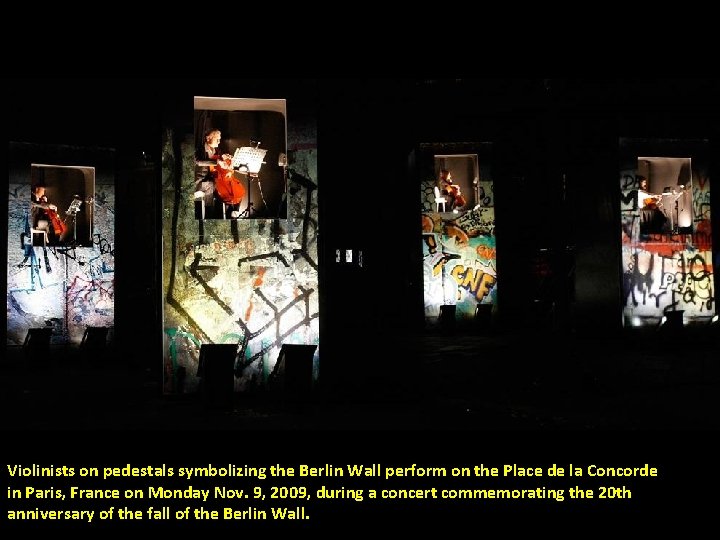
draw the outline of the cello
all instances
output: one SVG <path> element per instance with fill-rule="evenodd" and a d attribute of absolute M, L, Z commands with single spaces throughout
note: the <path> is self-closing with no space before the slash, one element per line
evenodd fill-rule
<path fill-rule="evenodd" d="M 461 208 L 466 205 L 466 200 L 462 194 L 459 185 L 452 183 L 452 180 L 449 180 L 444 188 L 448 196 L 452 202 L 452 209 Z"/>
<path fill-rule="evenodd" d="M 46 215 L 48 220 L 52 226 L 55 234 L 59 237 L 67 231 L 67 226 L 60 218 L 56 210 L 53 210 L 48 203 L 48 198 L 44 195 L 38 198 L 36 205 L 42 208 L 42 212 Z"/>
<path fill-rule="evenodd" d="M 46 209 L 46 213 L 52 225 L 55 234 L 59 237 L 67 231 L 67 225 L 59 217 L 56 211 L 50 209 Z"/>
<path fill-rule="evenodd" d="M 222 159 L 218 160 L 213 172 L 215 176 L 215 186 L 218 196 L 226 204 L 236 205 L 241 202 L 246 192 L 245 188 L 241 181 L 235 176 L 235 172 L 232 166 L 232 159 L 226 155 Z"/>

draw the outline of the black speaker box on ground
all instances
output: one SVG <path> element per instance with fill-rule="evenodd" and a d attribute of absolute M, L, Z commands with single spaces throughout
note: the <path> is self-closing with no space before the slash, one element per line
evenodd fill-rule
<path fill-rule="evenodd" d="M 280 382 L 279 389 L 283 391 L 286 397 L 295 399 L 309 396 L 312 390 L 313 378 L 313 360 L 317 345 L 283 344 L 279 354 L 276 367 L 273 373 L 274 378 Z"/>
<path fill-rule="evenodd" d="M 440 329 L 444 332 L 453 332 L 456 327 L 456 317 L 457 305 L 440 305 L 439 325 Z"/>
<path fill-rule="evenodd" d="M 238 348 L 236 344 L 202 344 L 200 352 L 198 374 L 201 379 L 201 390 L 203 402 L 207 408 L 232 409 L 234 393 L 234 366 Z"/>
<path fill-rule="evenodd" d="M 492 316 L 493 304 L 477 304 L 476 307 L 475 316 L 474 320 L 478 333 L 487 334 L 492 330 Z"/>
<path fill-rule="evenodd" d="M 23 346 L 26 360 L 33 362 L 43 362 L 49 360 L 50 350 L 50 344 L 52 333 L 52 328 L 47 327 L 45 328 L 29 328 Z"/>
<path fill-rule="evenodd" d="M 109 327 L 96 327 L 88 326 L 85 331 L 80 346 L 80 358 L 85 361 L 93 360 L 98 361 L 102 361 L 106 353 L 107 339 L 109 331 Z"/>

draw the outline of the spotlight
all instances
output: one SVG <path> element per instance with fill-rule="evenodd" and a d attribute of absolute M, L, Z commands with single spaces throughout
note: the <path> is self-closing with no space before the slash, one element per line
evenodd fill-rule
<path fill-rule="evenodd" d="M 719 317 L 716 313 L 716 315 L 710 319 L 709 324 L 708 322 L 710 332 L 720 333 L 720 326 Z"/>

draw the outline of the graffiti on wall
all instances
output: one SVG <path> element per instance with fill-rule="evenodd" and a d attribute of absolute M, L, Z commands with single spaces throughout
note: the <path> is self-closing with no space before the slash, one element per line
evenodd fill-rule
<path fill-rule="evenodd" d="M 712 259 L 712 245 L 710 205 L 710 182 L 708 177 L 700 171 L 693 171 L 692 199 L 693 215 L 692 232 L 673 233 L 669 232 L 645 234 L 641 231 L 641 211 L 639 207 L 637 193 L 641 189 L 639 177 L 634 169 L 621 170 L 621 220 L 624 310 L 624 325 L 630 326 L 656 325 L 665 314 L 671 311 L 682 311 L 684 322 L 703 321 L 712 317 L 716 313 L 714 274 Z"/>
<path fill-rule="evenodd" d="M 456 216 L 434 211 L 434 180 L 422 184 L 424 211 L 422 215 L 424 292 L 425 316 L 427 324 L 434 324 L 439 316 L 441 305 L 455 305 L 457 319 L 462 321 L 474 319 L 478 304 L 496 304 L 497 282 L 494 203 L 493 198 L 493 185 L 491 181 L 479 181 L 479 195 L 474 207 Z"/>
<path fill-rule="evenodd" d="M 21 345 L 30 328 L 53 328 L 52 339 L 54 343 L 79 344 L 87 326 L 110 327 L 114 325 L 114 231 L 115 198 L 113 185 L 99 185 L 92 201 L 94 214 L 93 239 L 90 247 L 68 245 L 46 246 L 32 245 L 30 217 L 30 185 L 26 182 L 10 183 L 8 202 L 8 241 L 7 277 L 8 345 Z"/>
<path fill-rule="evenodd" d="M 197 222 L 193 211 L 194 148 L 187 144 L 180 144 L 180 157 L 176 159 L 173 141 L 175 134 L 170 130 L 165 132 L 163 156 L 163 238 L 164 244 L 163 279 L 166 300 L 164 312 L 164 392 L 169 393 L 195 392 L 199 388 L 198 365 L 201 344 L 236 344 L 235 389 L 239 391 L 261 387 L 273 372 L 282 344 L 319 344 L 318 254 L 317 249 L 318 226 L 317 185 L 317 152 L 312 129 L 312 140 L 295 140 L 291 131 L 289 148 L 292 157 L 287 174 L 287 219 L 217 220 Z M 315 359 L 316 371 L 319 357 L 319 349 Z"/>

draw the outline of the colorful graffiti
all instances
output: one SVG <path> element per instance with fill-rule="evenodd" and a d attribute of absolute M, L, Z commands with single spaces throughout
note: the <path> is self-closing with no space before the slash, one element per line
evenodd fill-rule
<path fill-rule="evenodd" d="M 314 128 L 295 131 L 291 128 L 289 141 L 292 157 L 288 172 L 287 219 L 217 220 L 198 222 L 195 218 L 192 204 L 194 168 L 194 148 L 182 143 L 180 160 L 175 158 L 172 130 L 166 130 L 163 154 L 163 214 L 164 246 L 163 277 L 166 300 L 164 311 L 165 344 L 164 367 L 164 392 L 169 393 L 195 392 L 199 386 L 197 367 L 200 347 L 205 343 L 236 343 L 235 388 L 239 391 L 263 386 L 272 372 L 283 344 L 319 344 L 318 256 L 317 251 L 318 223 L 317 190 L 317 154 Z M 315 359 L 317 372 L 319 349 Z"/>
<path fill-rule="evenodd" d="M 491 181 L 480 181 L 480 199 L 474 208 L 448 219 L 446 214 L 433 212 L 432 197 L 434 182 L 430 181 L 422 184 L 424 212 L 422 216 L 425 320 L 428 325 L 434 325 L 439 317 L 441 305 L 456 305 L 456 319 L 468 321 L 474 318 L 478 304 L 496 304 L 497 282 L 494 205 L 492 196 L 493 186 Z"/>
<path fill-rule="evenodd" d="M 714 301 L 714 275 L 712 259 L 712 239 L 710 221 L 710 180 L 702 171 L 693 170 L 692 200 L 694 218 L 692 232 L 672 231 L 654 234 L 642 234 L 640 227 L 641 215 L 637 200 L 637 191 L 641 185 L 634 169 L 621 170 L 621 220 L 624 310 L 624 325 L 630 326 L 657 325 L 664 315 L 671 311 L 682 311 L 685 324 L 711 319 L 717 310 Z"/>

